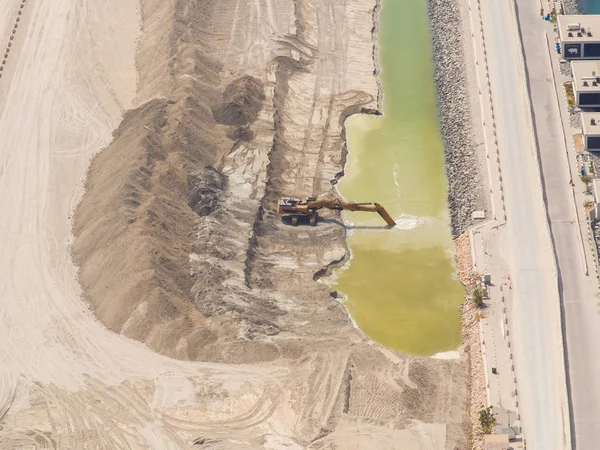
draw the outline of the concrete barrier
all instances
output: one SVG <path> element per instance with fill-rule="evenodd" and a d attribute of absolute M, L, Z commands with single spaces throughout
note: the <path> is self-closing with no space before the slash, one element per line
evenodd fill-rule
<path fill-rule="evenodd" d="M 24 7 L 27 0 L 22 0 L 20 7 L 11 32 L 9 38 L 2 63 L 2 66 L 0 66 L 0 71 L 2 71 L 7 62 L 7 59 L 9 55 L 11 46 L 18 28 L 20 20 L 20 16 L 22 15 L 22 11 Z"/>

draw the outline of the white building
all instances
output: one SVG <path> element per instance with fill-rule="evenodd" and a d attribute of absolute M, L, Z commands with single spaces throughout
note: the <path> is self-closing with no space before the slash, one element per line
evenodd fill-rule
<path fill-rule="evenodd" d="M 557 15 L 557 26 L 560 43 L 561 55 L 566 59 L 600 59 L 600 15 Z"/>
<path fill-rule="evenodd" d="M 509 439 L 508 435 L 504 434 L 494 434 L 490 435 L 486 434 L 484 437 L 484 450 L 510 450 L 509 443 Z"/>
<path fill-rule="evenodd" d="M 600 107 L 600 61 L 590 61 L 572 61 L 571 64 L 573 75 L 573 87 L 576 106 L 584 108 L 595 108 Z"/>
<path fill-rule="evenodd" d="M 594 211 L 593 211 L 595 220 L 600 218 L 600 179 L 594 179 L 592 182 L 594 201 Z"/>
<path fill-rule="evenodd" d="M 583 146 L 585 150 L 594 151 L 600 151 L 600 112 L 582 112 L 581 114 Z"/>

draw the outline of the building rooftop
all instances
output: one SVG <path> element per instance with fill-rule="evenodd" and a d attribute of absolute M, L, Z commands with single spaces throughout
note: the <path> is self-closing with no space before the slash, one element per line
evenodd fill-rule
<path fill-rule="evenodd" d="M 584 135 L 600 135 L 600 112 L 582 112 L 581 115 L 582 129 Z"/>
<path fill-rule="evenodd" d="M 600 203 L 600 179 L 596 178 L 592 180 L 592 184 L 594 197 L 594 202 L 596 203 Z"/>
<path fill-rule="evenodd" d="M 600 42 L 600 15 L 557 15 L 557 26 L 560 40 L 564 43 L 575 42 Z"/>
<path fill-rule="evenodd" d="M 509 439 L 508 435 L 504 434 L 495 434 L 491 435 L 484 435 L 484 450 L 509 450 Z"/>
<path fill-rule="evenodd" d="M 578 60 L 576 61 L 572 61 L 571 64 L 575 86 L 575 88 L 578 92 L 595 91 L 600 91 L 600 60 Z"/>

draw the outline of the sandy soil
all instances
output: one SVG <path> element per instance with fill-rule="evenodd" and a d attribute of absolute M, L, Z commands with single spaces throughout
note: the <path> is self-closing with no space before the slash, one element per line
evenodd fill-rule
<path fill-rule="evenodd" d="M 462 331 L 463 345 L 461 349 L 461 358 L 466 362 L 468 373 L 468 409 L 470 421 L 470 449 L 475 450 L 483 449 L 483 434 L 479 420 L 479 411 L 486 406 L 485 381 L 480 341 L 479 321 L 484 313 L 471 300 L 472 293 L 478 282 L 477 274 L 473 272 L 468 232 L 465 232 L 455 240 L 456 246 L 456 256 L 457 274 L 461 283 L 465 286 L 467 299 L 462 308 L 461 318 L 463 327 Z"/>
<path fill-rule="evenodd" d="M 274 201 L 281 195 L 334 194 L 334 181 L 342 175 L 345 156 L 343 122 L 349 114 L 377 108 L 377 84 L 373 72 L 373 9 L 376 5 L 357 0 L 310 2 L 145 0 L 141 2 L 58 0 L 29 4 L 7 75 L 3 77 L 0 166 L 0 229 L 2 249 L 0 287 L 0 448 L 77 448 L 350 449 L 354 448 L 441 449 L 466 448 L 466 369 L 459 361 L 406 357 L 368 342 L 351 324 L 344 309 L 315 278 L 326 273 L 330 264 L 346 259 L 345 235 L 338 216 L 330 215 L 317 228 L 283 226 L 274 212 Z M 89 165 L 83 198 L 82 182 Z M 79 202 L 73 225 L 69 220 Z"/>

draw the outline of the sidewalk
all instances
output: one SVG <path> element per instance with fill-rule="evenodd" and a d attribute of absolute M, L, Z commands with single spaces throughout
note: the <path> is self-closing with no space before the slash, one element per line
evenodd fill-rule
<path fill-rule="evenodd" d="M 515 373 L 510 345 L 508 320 L 511 297 L 511 286 L 507 267 L 504 263 L 499 245 L 506 221 L 501 171 L 495 123 L 495 115 L 486 56 L 486 42 L 484 38 L 480 4 L 479 0 L 472 0 L 468 3 L 478 85 L 480 110 L 484 150 L 486 154 L 490 212 L 487 222 L 473 228 L 470 232 L 474 273 L 491 275 L 491 284 L 488 288 L 489 297 L 486 301 L 487 307 L 482 310 L 482 318 L 480 322 L 482 352 L 487 386 L 486 391 L 488 404 L 492 406 L 497 420 L 497 431 L 512 427 L 517 435 L 520 434 L 520 421 Z"/>
<path fill-rule="evenodd" d="M 570 417 L 573 440 L 577 448 L 596 448 L 600 439 L 600 384 L 592 381 L 600 379 L 600 359 L 596 358 L 600 343 L 600 316 L 598 312 L 598 283 L 595 260 L 588 230 L 588 223 L 583 210 L 583 203 L 586 197 L 583 193 L 584 184 L 580 182 L 572 136 L 581 130 L 571 127 L 563 85 L 570 78 L 561 74 L 559 68 L 559 57 L 554 48 L 553 42 L 555 35 L 552 24 L 541 22 L 539 27 L 530 27 L 537 34 L 532 41 L 544 44 L 543 63 L 538 65 L 544 77 L 548 77 L 548 89 L 559 101 L 553 118 L 540 125 L 544 135 L 551 136 L 558 131 L 564 135 L 554 140 L 563 147 L 552 146 L 550 142 L 546 147 L 548 172 L 555 166 L 562 166 L 564 171 L 553 180 L 549 180 L 548 196 L 550 203 L 549 213 L 552 227 L 556 229 L 555 236 L 556 249 L 561 275 L 561 285 L 564 314 L 564 329 L 566 345 L 566 367 L 567 381 L 570 391 Z M 573 179 L 574 189 L 569 189 L 567 178 Z M 560 215 L 560 204 L 565 205 L 565 211 Z"/>
<path fill-rule="evenodd" d="M 509 306 L 512 300 L 512 285 L 505 266 L 498 261 L 502 260 L 500 253 L 499 242 L 503 231 L 491 228 L 491 224 L 474 232 L 473 239 L 478 273 L 491 275 L 491 283 L 488 287 L 489 298 L 486 302 L 487 307 L 482 310 L 481 328 L 482 332 L 481 340 L 483 355 L 486 361 L 485 367 L 486 371 L 488 403 L 493 407 L 497 420 L 498 429 L 513 428 L 516 434 L 520 434 L 520 419 L 518 407 L 517 387 L 512 354 L 510 346 L 510 334 L 508 321 L 509 311 Z"/>
<path fill-rule="evenodd" d="M 562 126 L 565 139 L 565 154 L 568 165 L 570 178 L 575 185 L 573 189 L 573 204 L 579 227 L 582 263 L 588 276 L 597 276 L 598 271 L 595 254 L 592 245 L 588 222 L 588 218 L 585 213 L 583 205 L 586 200 L 593 200 L 593 195 L 584 194 L 585 184 L 580 180 L 577 159 L 577 154 L 574 144 L 574 136 L 581 133 L 581 129 L 572 127 L 564 85 L 567 81 L 572 81 L 572 78 L 564 75 L 560 72 L 559 61 L 560 55 L 554 51 L 554 38 L 556 34 L 553 29 L 553 24 L 547 22 L 545 39 L 548 47 L 548 71 L 553 77 L 553 81 L 558 102 L 561 123 L 557 125 Z"/>

